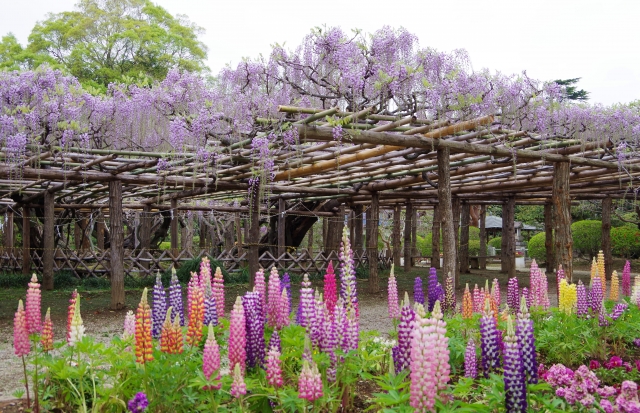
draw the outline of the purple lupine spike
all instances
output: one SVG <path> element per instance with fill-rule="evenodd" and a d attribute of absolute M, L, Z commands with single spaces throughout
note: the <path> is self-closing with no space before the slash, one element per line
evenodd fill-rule
<path fill-rule="evenodd" d="M 307 328 L 312 345 L 317 348 L 320 348 L 320 344 L 322 337 L 322 332 L 324 316 L 324 303 L 320 294 L 316 288 L 315 293 L 315 297 L 313 303 L 312 311 L 309 320 L 309 324 Z"/>
<path fill-rule="evenodd" d="M 279 334 L 277 330 L 274 330 L 270 338 L 268 349 L 271 349 L 275 347 L 278 351 L 280 354 L 282 350 L 281 345 L 281 340 Z"/>
<path fill-rule="evenodd" d="M 152 336 L 155 338 L 159 338 L 166 315 L 167 307 L 166 309 L 167 301 L 166 294 L 162 282 L 161 277 L 159 272 L 156 273 L 156 282 L 153 289 L 153 297 L 152 320 Z"/>
<path fill-rule="evenodd" d="M 525 299 L 527 307 L 530 309 L 532 304 L 531 295 L 527 287 L 523 287 L 522 291 L 522 295 Z"/>
<path fill-rule="evenodd" d="M 438 289 L 437 291 L 438 282 L 437 273 L 435 268 L 431 267 L 428 280 L 428 311 L 431 312 L 435 303 L 438 299 Z"/>
<path fill-rule="evenodd" d="M 172 276 L 170 284 L 169 295 L 169 304 L 173 309 L 174 314 L 180 318 L 180 325 L 184 327 L 184 313 L 182 291 L 181 286 L 178 279 L 174 268 L 172 268 Z"/>
<path fill-rule="evenodd" d="M 421 278 L 422 277 L 416 277 L 414 283 L 414 302 L 424 305 L 425 303 L 425 299 L 423 289 L 423 282 Z"/>
<path fill-rule="evenodd" d="M 339 340 L 339 344 L 343 351 L 347 353 L 347 345 L 348 343 L 345 329 L 347 324 L 346 317 L 346 309 L 342 298 L 339 298 L 335 308 L 334 314 Z"/>
<path fill-rule="evenodd" d="M 520 309 L 516 323 L 516 334 L 522 355 L 523 367 L 529 384 L 534 384 L 538 383 L 538 364 L 537 360 L 535 342 L 533 321 L 530 318 L 529 312 L 524 296 L 521 301 Z"/>
<path fill-rule="evenodd" d="M 215 297 L 210 289 L 208 290 L 205 296 L 205 300 L 204 304 L 205 308 L 204 319 L 204 325 L 212 324 L 216 326 L 218 325 L 218 316 L 217 305 Z"/>
<path fill-rule="evenodd" d="M 259 293 L 260 297 L 261 305 L 263 316 L 266 320 L 267 314 L 267 294 L 265 278 L 264 273 L 264 269 L 260 268 L 255 274 L 254 285 L 254 292 Z"/>
<path fill-rule="evenodd" d="M 337 357 L 335 351 L 338 348 L 339 340 L 336 319 L 331 313 L 326 304 L 324 306 L 324 318 L 322 332 L 322 337 L 320 343 L 320 349 L 329 355 L 330 360 L 330 364 L 327 368 L 326 372 L 327 380 L 330 382 L 335 382 L 337 374 Z M 335 303 L 334 305 L 334 314 L 335 312 Z"/>
<path fill-rule="evenodd" d="M 437 283 L 435 290 L 435 299 L 434 304 L 435 306 L 435 301 L 439 301 L 442 303 L 445 299 L 445 292 L 443 287 L 441 283 Z M 433 308 L 431 308 L 430 311 L 433 311 Z"/>
<path fill-rule="evenodd" d="M 246 361 L 248 367 L 255 367 L 264 365 L 265 353 L 265 344 L 264 331 L 265 321 L 262 309 L 262 301 L 259 293 L 255 292 L 247 292 L 244 296 L 242 302 L 245 314 L 246 332 Z"/>
<path fill-rule="evenodd" d="M 408 293 L 405 292 L 405 296 L 402 308 L 401 309 L 400 321 L 398 325 L 398 343 L 394 348 L 393 357 L 395 369 L 398 373 L 408 367 L 410 362 L 411 344 L 411 336 L 415 323 L 415 313 L 410 304 Z"/>
<path fill-rule="evenodd" d="M 480 321 L 481 346 L 482 358 L 482 363 L 484 375 L 488 378 L 490 372 L 494 372 L 501 366 L 500 357 L 500 350 L 498 340 L 498 332 L 496 322 L 491 310 L 488 299 L 485 304 L 485 308 L 484 313 Z"/>
<path fill-rule="evenodd" d="M 292 303 L 291 286 L 291 282 L 289 274 L 285 272 L 281 280 L 281 290 L 285 290 L 286 288 L 289 305 L 289 309 L 291 310 L 293 308 Z"/>
<path fill-rule="evenodd" d="M 464 376 L 473 379 L 477 378 L 477 361 L 476 348 L 474 340 L 470 338 L 467 345 L 465 352 L 464 367 Z"/>
<path fill-rule="evenodd" d="M 594 277 L 592 285 L 590 290 L 591 292 L 591 308 L 594 314 L 600 314 L 602 310 L 602 305 L 604 297 L 603 296 L 602 282 L 600 277 Z"/>
<path fill-rule="evenodd" d="M 509 279 L 507 289 L 507 304 L 510 309 L 514 312 L 516 312 L 519 306 L 519 293 L 518 278 L 514 277 Z"/>
<path fill-rule="evenodd" d="M 587 292 L 584 284 L 579 280 L 576 290 L 577 298 L 577 317 L 583 317 L 587 316 L 589 307 L 587 299 Z"/>
<path fill-rule="evenodd" d="M 507 322 L 507 333 L 504 339 L 504 375 L 505 393 L 506 411 L 510 413 L 526 413 L 527 409 L 526 380 L 523 362 L 523 357 L 519 342 L 515 335 L 513 323 L 511 319 L 511 315 L 508 315 Z"/>
<path fill-rule="evenodd" d="M 622 275 L 622 294 L 625 296 L 631 296 L 631 271 L 630 260 L 626 260 Z"/>
<path fill-rule="evenodd" d="M 439 298 L 444 305 L 443 311 L 447 313 L 451 314 L 455 313 L 456 309 L 456 302 L 454 286 L 454 282 L 452 274 L 449 272 L 445 280 L 445 285 L 443 297 Z"/>
<path fill-rule="evenodd" d="M 313 291 L 311 287 L 311 283 L 308 278 L 308 274 L 304 274 L 303 280 L 301 284 L 300 295 L 297 318 L 297 322 L 300 326 L 304 327 L 308 327 L 308 318 L 312 312 L 312 308 L 314 304 Z"/>
<path fill-rule="evenodd" d="M 353 308 L 348 308 L 346 315 L 346 323 L 344 328 L 346 341 L 346 352 L 353 350 L 357 350 L 359 341 L 359 325 L 358 321 L 357 316 Z"/>
<path fill-rule="evenodd" d="M 629 306 L 625 303 L 617 303 L 612 310 L 612 312 L 609 316 L 613 321 L 617 320 L 624 312 L 628 307 Z"/>
<path fill-rule="evenodd" d="M 493 299 L 496 304 L 496 308 L 500 308 L 501 304 L 501 292 L 499 282 L 497 278 L 494 278 L 492 284 L 491 291 L 491 295 Z"/>
<path fill-rule="evenodd" d="M 601 327 L 605 327 L 609 325 L 609 321 L 607 318 L 607 316 L 604 310 L 604 308 L 602 308 L 600 313 L 598 314 L 599 326 Z"/>

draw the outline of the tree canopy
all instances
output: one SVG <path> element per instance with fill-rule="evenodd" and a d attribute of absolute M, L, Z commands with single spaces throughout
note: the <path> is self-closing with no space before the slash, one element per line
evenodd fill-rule
<path fill-rule="evenodd" d="M 205 61 L 207 48 L 197 37 L 203 30 L 181 15 L 174 17 L 163 8 L 147 0 L 81 0 L 76 6 L 76 10 L 48 15 L 47 19 L 36 24 L 29 37 L 29 44 L 24 49 L 11 34 L 5 36 L 0 44 L 0 69 L 32 69 L 46 63 L 55 68 L 59 68 L 77 78 L 82 85 L 104 91 L 110 83 L 148 83 L 165 78 L 169 70 L 176 69 L 194 72 L 206 71 Z"/>

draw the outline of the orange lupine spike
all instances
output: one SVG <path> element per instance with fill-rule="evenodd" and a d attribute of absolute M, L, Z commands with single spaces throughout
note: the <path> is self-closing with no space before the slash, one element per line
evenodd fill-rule
<path fill-rule="evenodd" d="M 151 331 L 151 310 L 147 300 L 147 288 L 145 288 L 142 295 L 136 314 L 135 348 L 136 362 L 142 364 L 153 360 L 153 345 Z"/>
<path fill-rule="evenodd" d="M 187 334 L 187 344 L 192 345 L 198 345 L 202 338 L 202 334 L 204 318 L 204 296 L 202 288 L 196 285 L 197 286 L 193 286 L 192 293 L 191 307 L 189 311 L 189 320 Z"/>
<path fill-rule="evenodd" d="M 463 296 L 462 304 L 462 308 L 463 318 L 466 319 L 471 319 L 473 315 L 473 302 L 471 294 L 468 283 L 467 282 L 466 287 Z"/>

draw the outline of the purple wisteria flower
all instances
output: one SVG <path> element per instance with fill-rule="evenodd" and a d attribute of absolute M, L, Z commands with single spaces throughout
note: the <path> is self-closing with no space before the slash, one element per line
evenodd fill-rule
<path fill-rule="evenodd" d="M 156 282 L 153 289 L 152 325 L 152 336 L 155 338 L 159 338 L 166 315 L 167 309 L 167 302 L 166 293 L 162 284 L 160 273 L 157 271 L 156 278 Z"/>
<path fill-rule="evenodd" d="M 133 399 L 129 400 L 128 405 L 127 403 L 128 409 L 131 413 L 141 413 L 145 411 L 148 406 L 148 400 L 145 393 L 141 392 L 138 392 Z"/>
<path fill-rule="evenodd" d="M 421 278 L 422 277 L 416 277 L 414 283 L 414 302 L 424 305 L 425 303 L 425 299 L 423 291 L 423 282 Z"/>
<path fill-rule="evenodd" d="M 244 296 L 242 303 L 244 308 L 246 328 L 246 361 L 248 367 L 258 367 L 264 365 L 265 353 L 265 341 L 264 334 L 265 320 L 261 306 L 262 302 L 259 293 L 255 292 L 247 292 Z"/>
<path fill-rule="evenodd" d="M 169 304 L 173 309 L 174 314 L 179 317 L 181 326 L 184 326 L 184 313 L 182 291 L 181 286 L 179 282 L 176 274 L 175 269 L 172 269 L 172 274 L 169 292 Z"/>

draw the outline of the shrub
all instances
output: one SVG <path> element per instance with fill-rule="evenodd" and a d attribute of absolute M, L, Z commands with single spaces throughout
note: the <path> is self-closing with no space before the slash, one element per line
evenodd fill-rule
<path fill-rule="evenodd" d="M 478 240 L 473 239 L 469 241 L 469 256 L 472 256 L 485 255 L 486 251 L 481 254 L 480 251 L 480 241 Z"/>
<path fill-rule="evenodd" d="M 611 229 L 611 237 L 612 251 L 613 255 L 628 258 L 637 258 L 640 254 L 640 230 L 634 226 L 627 225 Z"/>
<path fill-rule="evenodd" d="M 417 237 L 416 246 L 422 257 L 431 257 L 432 253 L 432 234 L 430 233 L 423 237 L 419 236 Z"/>
<path fill-rule="evenodd" d="M 497 237 L 492 239 L 488 242 L 488 245 L 493 247 L 497 249 L 501 249 L 501 237 Z"/>
<path fill-rule="evenodd" d="M 574 249 L 577 254 L 586 255 L 590 258 L 595 257 L 601 248 L 602 225 L 601 221 L 593 220 L 585 220 L 576 222 L 571 225 L 571 229 L 574 246 L 573 244 Z"/>
<path fill-rule="evenodd" d="M 545 247 L 546 233 L 541 231 L 540 233 L 536 234 L 529 240 L 528 245 L 528 256 L 534 259 L 539 262 L 542 262 L 546 260 L 546 245 Z"/>

